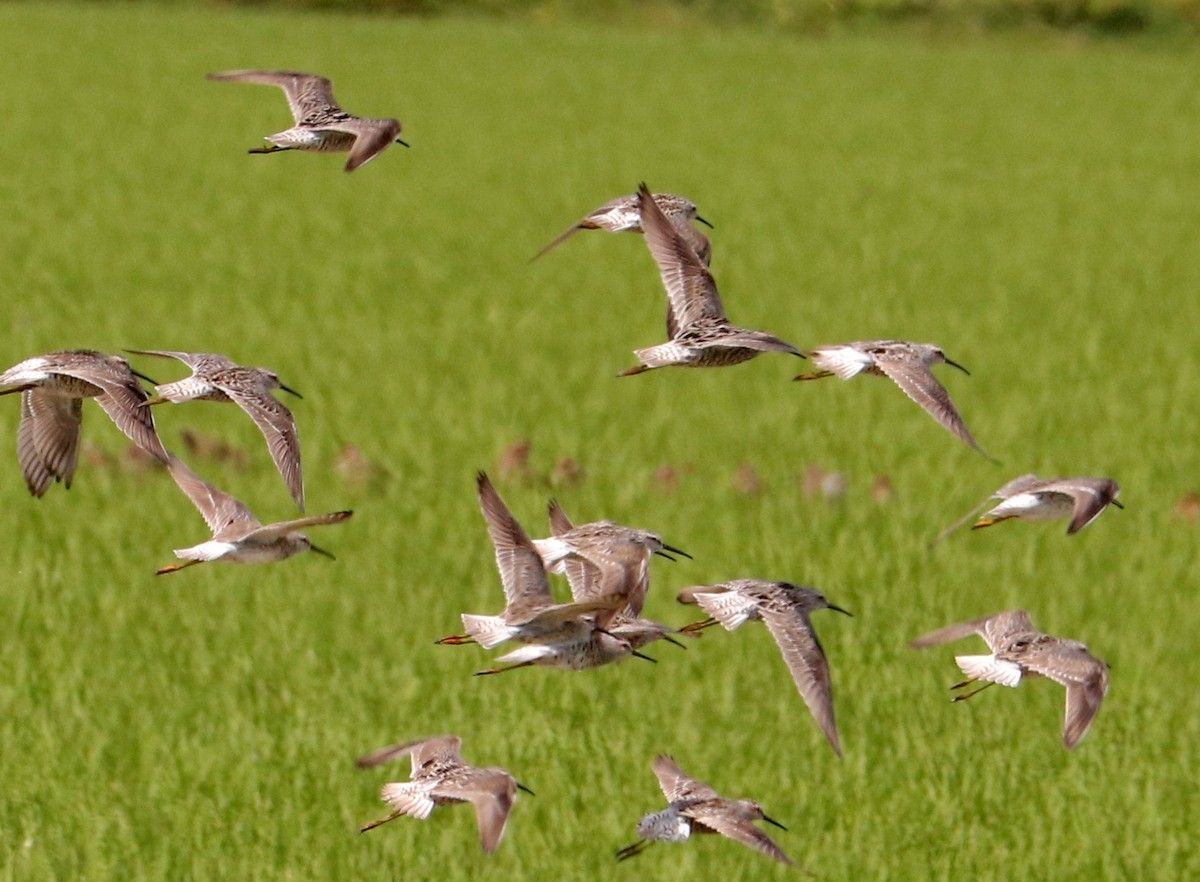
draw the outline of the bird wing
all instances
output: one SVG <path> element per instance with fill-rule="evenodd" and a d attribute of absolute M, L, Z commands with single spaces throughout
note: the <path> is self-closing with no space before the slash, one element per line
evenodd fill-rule
<path fill-rule="evenodd" d="M 225 356 L 213 353 L 198 353 L 177 351 L 125 349 L 128 353 L 167 358 L 172 358 L 180 361 L 195 371 L 198 365 L 203 361 L 215 367 L 237 367 L 237 364 Z"/>
<path fill-rule="evenodd" d="M 208 74 L 207 79 L 221 81 L 234 81 L 275 86 L 284 90 L 292 114 L 296 123 L 300 125 L 311 113 L 324 114 L 341 110 L 333 96 L 331 81 L 324 77 L 297 72 L 276 71 L 236 70 Z"/>
<path fill-rule="evenodd" d="M 727 324 L 719 334 L 709 339 L 699 339 L 689 338 L 686 343 L 694 349 L 702 349 L 714 347 L 737 347 L 759 351 L 779 351 L 803 357 L 803 353 L 791 344 L 771 334 L 761 331 L 746 329 Z"/>
<path fill-rule="evenodd" d="M 720 796 L 712 787 L 686 774 L 670 755 L 659 755 L 651 765 L 664 794 L 669 802 L 688 800 L 716 799 Z"/>
<path fill-rule="evenodd" d="M 1073 505 L 1073 515 L 1067 530 L 1068 534 L 1076 533 L 1095 520 L 1116 497 L 1119 492 L 1119 485 L 1111 479 L 1077 478 L 1069 478 L 1046 482 L 1039 492 L 1056 492 L 1065 494 L 1071 498 Z"/>
<path fill-rule="evenodd" d="M 178 486 L 199 510 L 214 537 L 236 531 L 240 533 L 261 526 L 260 522 L 241 501 L 219 489 L 201 478 L 173 453 L 168 453 L 167 468 Z"/>
<path fill-rule="evenodd" d="M 1056 641 L 1025 655 L 1021 661 L 1028 669 L 1055 681 L 1066 688 L 1066 702 L 1063 740 L 1067 748 L 1074 748 L 1086 733 L 1097 713 L 1109 687 L 1107 664 L 1091 655 L 1082 644 L 1072 641 Z"/>
<path fill-rule="evenodd" d="M 877 355 L 875 361 L 879 369 L 891 379 L 911 398 L 946 428 L 980 453 L 984 453 L 972 436 L 954 405 L 946 389 L 920 360 L 905 352 Z"/>
<path fill-rule="evenodd" d="M 641 213 L 643 233 L 650 252 L 659 268 L 661 278 L 667 293 L 669 306 L 668 331 L 673 338 L 676 331 L 702 318 L 722 319 L 726 315 L 713 276 L 678 225 L 666 217 L 643 182 L 639 188 L 639 209 Z"/>
<path fill-rule="evenodd" d="M 547 510 L 549 523 L 551 530 L 552 536 L 559 536 L 572 530 L 574 526 L 571 520 L 557 500 L 552 499 L 548 504 Z"/>
<path fill-rule="evenodd" d="M 375 751 L 356 760 L 356 765 L 361 768 L 375 767 L 411 754 L 414 772 L 431 759 L 443 758 L 462 763 L 460 751 L 461 745 L 461 737 L 452 735 L 446 735 L 421 739 L 395 744 Z"/>
<path fill-rule="evenodd" d="M 812 626 L 808 612 L 793 606 L 779 607 L 773 604 L 768 604 L 760 609 L 763 620 L 779 647 L 791 673 L 794 683 L 816 721 L 837 755 L 841 756 L 842 752 L 835 719 L 830 671 L 824 651 Z"/>
<path fill-rule="evenodd" d="M 706 813 L 692 815 L 694 822 L 715 832 L 735 840 L 773 858 L 778 861 L 790 865 L 794 863 L 768 834 L 756 827 L 749 821 L 716 811 L 710 814 Z"/>
<path fill-rule="evenodd" d="M 222 391 L 249 415 L 265 438 L 273 460 L 300 509 L 304 510 L 304 494 L 300 446 L 295 420 L 291 411 L 264 388 L 249 388 L 237 386 L 221 386 Z"/>
<path fill-rule="evenodd" d="M 352 172 L 373 158 L 398 139 L 401 129 L 400 121 L 393 119 L 368 119 L 356 117 L 321 123 L 317 128 L 344 132 L 355 136 L 356 140 L 350 152 L 345 168 L 345 172 Z"/>
<path fill-rule="evenodd" d="M 352 511 L 339 511 L 318 515 L 308 516 L 261 526 L 248 532 L 243 538 L 253 542 L 268 543 L 283 537 L 292 532 L 312 526 L 334 524 L 343 522 L 352 516 Z"/>
<path fill-rule="evenodd" d="M 67 397 L 35 387 L 21 392 L 21 418 L 18 429 L 18 456 L 22 471 L 31 493 L 40 498 L 56 478 L 62 480 L 69 489 L 77 465 L 82 417 L 82 399 Z"/>
<path fill-rule="evenodd" d="M 470 801 L 474 806 L 483 852 L 490 854 L 495 852 L 503 835 L 512 807 L 515 802 L 517 789 L 515 779 L 505 770 L 498 768 L 470 768 L 451 778 L 444 779 L 434 792 L 435 796 Z"/>
<path fill-rule="evenodd" d="M 163 462 L 167 462 L 167 453 L 157 434 L 151 409 L 145 405 L 147 395 L 125 360 L 113 357 L 82 363 L 73 363 L 54 367 L 54 372 L 86 381 L 103 390 L 96 400 L 121 431 L 134 443 Z"/>
<path fill-rule="evenodd" d="M 476 476 L 480 504 L 495 551 L 495 558 L 503 583 L 506 599 L 505 617 L 528 618 L 537 610 L 553 605 L 554 601 L 542 560 L 531 540 L 506 505 L 484 472 Z"/>
<path fill-rule="evenodd" d="M 956 640 L 975 634 L 985 637 L 985 625 L 992 617 L 982 617 L 975 619 L 953 624 L 924 634 L 916 638 L 909 643 L 909 647 L 915 649 L 927 648 Z"/>

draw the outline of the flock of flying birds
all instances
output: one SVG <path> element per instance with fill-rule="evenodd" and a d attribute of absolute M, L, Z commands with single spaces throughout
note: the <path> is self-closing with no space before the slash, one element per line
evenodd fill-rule
<path fill-rule="evenodd" d="M 640 648 L 659 639 L 675 643 L 717 623 L 730 632 L 749 621 L 762 621 L 778 645 L 798 691 L 834 752 L 841 757 L 828 660 L 811 624 L 810 613 L 826 608 L 850 615 L 813 588 L 749 577 L 683 590 L 677 600 L 700 607 L 708 617 L 676 630 L 643 617 L 652 556 L 689 555 L 650 532 L 603 520 L 575 526 L 557 501 L 549 504 L 550 537 L 531 540 L 485 474 L 478 474 L 477 490 L 507 602 L 498 615 L 462 614 L 463 634 L 444 637 L 439 644 L 517 645 L 481 676 L 534 665 L 580 670 L 642 655 Z M 130 440 L 161 463 L 204 518 L 213 538 L 174 552 L 184 563 L 159 568 L 160 575 L 208 561 L 259 563 L 281 560 L 308 549 L 328 556 L 302 532 L 306 527 L 344 522 L 352 512 L 342 511 L 264 525 L 237 499 L 206 482 L 161 444 L 152 415 L 153 405 L 198 400 L 234 402 L 249 415 L 263 434 L 273 460 L 301 513 L 305 509 L 300 447 L 294 416 L 272 393 L 276 389 L 298 395 L 269 370 L 242 366 L 221 355 L 160 350 L 127 350 L 135 355 L 179 360 L 192 375 L 157 387 L 150 398 L 126 358 L 88 350 L 69 350 L 28 358 L 0 374 L 0 394 L 21 393 L 18 458 L 29 491 L 39 498 L 57 481 L 70 487 L 78 464 L 83 399 L 92 397 Z M 691 221 L 707 224 L 692 201 L 679 196 L 653 193 L 642 183 L 637 193 L 608 202 L 573 225 L 538 253 L 538 258 L 581 229 L 641 233 L 658 267 L 668 298 L 667 342 L 635 351 L 639 364 L 622 372 L 623 376 L 665 367 L 716 367 L 741 363 L 769 351 L 811 359 L 817 371 L 797 375 L 797 381 L 871 374 L 888 378 L 949 431 L 986 457 L 931 367 L 942 362 L 966 371 L 934 344 L 895 340 L 858 341 L 803 351 L 774 335 L 729 322 L 710 268 L 712 243 Z M 953 686 L 962 700 L 995 683 L 1015 687 L 1026 677 L 1047 677 L 1067 688 L 1063 744 L 1073 749 L 1086 734 L 1108 689 L 1108 667 L 1079 643 L 1039 632 L 1025 611 L 1008 611 L 938 629 L 911 642 L 918 649 L 977 634 L 986 641 L 990 653 L 955 657 L 967 680 Z M 506 769 L 473 767 L 462 760 L 460 737 L 447 735 L 392 745 L 357 761 L 365 768 L 408 756 L 412 764 L 411 781 L 386 783 L 381 793 L 392 813 L 361 828 L 366 831 L 402 815 L 425 819 L 435 806 L 467 801 L 474 804 L 483 850 L 491 854 L 499 844 L 520 785 Z M 279 86 L 286 94 L 295 124 L 250 153 L 293 150 L 349 152 L 345 171 L 354 171 L 400 138 L 399 120 L 352 117 L 335 102 L 329 79 L 295 72 L 229 71 L 208 78 Z M 787 864 L 794 863 L 754 821 L 780 826 L 753 800 L 724 798 L 663 754 L 652 765 L 669 806 L 640 819 L 637 842 L 617 852 L 620 860 L 639 854 L 652 840 L 681 841 L 700 833 L 720 833 Z M 979 529 L 1006 519 L 1071 519 L 1067 533 L 1076 533 L 1117 500 L 1118 484 L 1107 478 L 1042 479 L 1026 474 L 1007 483 L 984 503 L 999 499 L 973 526 Z M 557 602 L 548 575 L 566 575 L 572 601 Z M 938 537 L 938 542 L 975 514 L 975 510 Z"/>

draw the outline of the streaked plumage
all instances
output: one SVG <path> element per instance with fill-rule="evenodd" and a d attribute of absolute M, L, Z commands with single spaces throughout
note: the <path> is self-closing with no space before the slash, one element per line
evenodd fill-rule
<path fill-rule="evenodd" d="M 194 546 L 173 551 L 176 556 L 187 561 L 183 564 L 166 566 L 157 570 L 158 574 L 173 572 L 203 562 L 220 560 L 237 563 L 262 563 L 282 560 L 301 552 L 311 550 L 331 558 L 332 554 L 314 545 L 301 530 L 309 526 L 339 523 L 348 519 L 353 512 L 341 511 L 263 525 L 241 501 L 206 482 L 173 454 L 169 454 L 168 469 L 175 482 L 199 510 L 213 534 L 212 539 Z"/>
<path fill-rule="evenodd" d="M 437 643 L 454 644 L 476 642 L 487 649 L 515 639 L 525 643 L 558 644 L 589 643 L 596 626 L 592 614 L 600 610 L 611 609 L 621 602 L 619 598 L 603 598 L 579 603 L 555 604 L 542 561 L 532 541 L 508 508 L 485 473 L 480 472 L 476 478 L 480 504 L 494 548 L 497 567 L 501 575 L 506 601 L 505 610 L 497 616 L 461 615 L 466 634 L 443 638 Z"/>
<path fill-rule="evenodd" d="M 709 367 L 732 365 L 746 361 L 765 351 L 785 352 L 804 358 L 803 354 L 791 344 L 765 332 L 741 328 L 728 321 L 713 276 L 677 224 L 668 219 L 655 203 L 646 185 L 641 183 L 638 195 L 645 241 L 658 267 L 668 298 L 667 331 L 669 341 L 660 345 L 634 351 L 642 364 L 621 372 L 622 377 L 666 366 Z"/>
<path fill-rule="evenodd" d="M 758 802 L 747 799 L 730 799 L 722 797 L 710 786 L 687 775 L 670 756 L 660 755 L 654 761 L 653 770 L 669 803 L 668 809 L 643 816 L 637 827 L 639 841 L 617 851 L 617 860 L 624 860 L 640 853 L 653 841 L 684 842 L 694 834 L 717 833 L 733 839 L 785 864 L 794 863 L 768 835 L 753 825 L 753 821 L 761 820 L 785 830 L 782 824 L 767 816 Z"/>
<path fill-rule="evenodd" d="M 846 381 L 862 373 L 889 378 L 943 426 L 985 457 L 991 458 L 974 440 L 944 387 L 931 372 L 930 366 L 943 362 L 968 373 L 964 367 L 946 357 L 942 349 L 932 344 L 893 340 L 873 340 L 818 347 L 807 353 L 819 370 L 796 376 L 795 380 L 808 380 L 836 376 Z"/>
<path fill-rule="evenodd" d="M 682 647 L 671 635 L 682 632 L 641 616 L 649 582 L 649 558 L 655 554 L 674 560 L 669 552 L 691 558 L 686 552 L 664 543 L 657 534 L 624 526 L 608 520 L 575 526 L 557 501 L 552 500 L 547 508 L 552 534 L 548 539 L 532 540 L 549 572 L 566 574 L 569 582 L 573 601 L 582 602 L 612 598 L 623 598 L 625 603 L 614 609 L 596 613 L 596 624 L 614 636 L 627 640 L 635 650 L 661 639 Z"/>
<path fill-rule="evenodd" d="M 817 590 L 788 583 L 753 579 L 740 579 L 716 585 L 694 587 L 679 593 L 678 602 L 700 605 L 712 618 L 684 627 L 684 631 L 697 630 L 718 623 L 731 632 L 747 621 L 763 620 L 780 649 L 798 690 L 837 756 L 843 755 L 834 712 L 831 677 L 827 659 L 810 621 L 811 611 L 827 608 L 849 615 L 847 611 L 831 603 Z"/>
<path fill-rule="evenodd" d="M 1108 665 L 1089 653 L 1086 645 L 1080 642 L 1051 636 L 1036 629 L 1025 610 L 1003 612 L 945 627 L 918 637 L 909 645 L 913 648 L 926 648 L 975 634 L 984 638 L 992 655 L 956 656 L 955 661 L 968 679 L 950 688 L 958 690 L 977 680 L 985 680 L 985 685 L 973 691 L 957 695 L 955 701 L 972 697 L 992 682 L 1015 688 L 1025 676 L 1044 676 L 1066 687 L 1066 703 L 1063 743 L 1069 749 L 1074 748 L 1087 732 L 1108 690 Z"/>
<path fill-rule="evenodd" d="M 285 150 L 298 150 L 324 152 L 350 152 L 344 171 L 353 171 L 376 156 L 392 143 L 406 144 L 400 139 L 401 123 L 393 118 L 365 118 L 352 115 L 343 110 L 333 97 L 331 82 L 327 78 L 299 72 L 277 71 L 237 70 L 207 74 L 210 80 L 246 82 L 280 87 L 285 93 L 295 122 L 293 127 L 264 137 L 273 146 L 251 149 L 250 153 L 267 153 Z"/>
<path fill-rule="evenodd" d="M 77 466 L 82 420 L 82 399 L 94 398 L 123 433 L 139 447 L 165 463 L 168 455 L 157 434 L 151 412 L 142 406 L 148 397 L 125 359 L 90 350 L 67 350 L 29 358 L 4 371 L 0 378 L 0 395 L 21 392 L 21 419 L 18 429 L 18 458 L 29 490 L 36 497 L 42 497 L 54 481 L 61 481 L 69 489 Z"/>
<path fill-rule="evenodd" d="M 290 410 L 270 394 L 276 388 L 300 397 L 299 393 L 280 382 L 277 375 L 267 369 L 243 366 L 220 354 L 130 349 L 131 353 L 180 360 L 192 370 L 192 375 L 182 380 L 156 386 L 157 397 L 147 403 L 152 405 L 167 401 L 178 403 L 196 400 L 233 402 L 249 415 L 265 438 L 272 458 L 300 510 L 304 511 L 304 495 L 300 448 L 295 420 Z"/>
<path fill-rule="evenodd" d="M 552 537 L 532 541 L 548 572 L 567 574 L 573 599 L 578 603 L 617 597 L 624 601 L 620 607 L 598 616 L 598 623 L 605 627 L 619 614 L 635 618 L 641 615 L 648 587 L 650 558 L 655 554 L 674 560 L 668 552 L 690 557 L 686 552 L 664 543 L 660 536 L 648 531 L 624 526 L 610 520 L 598 521 L 575 526 L 557 501 L 550 501 L 548 511 Z"/>
<path fill-rule="evenodd" d="M 393 745 L 356 760 L 360 768 L 372 767 L 407 756 L 411 757 L 412 769 L 409 782 L 385 783 L 380 797 L 394 809 L 390 815 L 362 826 L 360 832 L 365 832 L 403 815 L 408 815 L 422 820 L 428 818 L 435 806 L 469 802 L 474 806 L 483 852 L 490 854 L 495 852 L 502 838 L 519 789 L 533 793 L 518 783 L 507 769 L 496 767 L 481 768 L 466 764 L 461 755 L 461 738 L 451 734 Z"/>
<path fill-rule="evenodd" d="M 580 230 L 601 229 L 610 232 L 643 232 L 642 219 L 638 193 L 613 199 L 590 213 L 562 233 L 535 255 L 535 260 L 553 249 Z M 660 193 L 653 196 L 654 202 L 666 217 L 678 228 L 706 267 L 711 262 L 711 244 L 707 237 L 690 223 L 694 220 L 711 227 L 708 221 L 698 215 L 696 205 L 684 197 L 672 194 Z"/>

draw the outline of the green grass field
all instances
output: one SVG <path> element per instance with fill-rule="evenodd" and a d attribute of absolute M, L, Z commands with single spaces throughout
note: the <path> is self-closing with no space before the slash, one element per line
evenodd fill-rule
<path fill-rule="evenodd" d="M 0 567 L 0 880 L 791 878 L 791 871 L 725 839 L 656 846 L 629 864 L 613 861 L 641 814 L 663 806 L 649 763 L 661 751 L 729 795 L 754 797 L 789 828 L 780 846 L 824 880 L 1184 879 L 1198 876 L 1200 702 L 1195 689 L 1199 526 L 1174 511 L 1200 484 L 1200 63 L 1190 48 L 1045 40 L 779 39 L 750 31 L 655 31 L 124 6 L 0 5 L 0 73 L 6 94 L 0 173 L 3 366 L 66 347 L 206 349 L 272 368 L 296 389 L 310 512 L 354 508 L 350 523 L 311 534 L 339 560 L 309 555 L 263 568 L 211 565 L 156 579 L 172 550 L 207 538 L 203 521 L 163 473 L 83 461 L 72 489 L 29 498 L 13 453 L 19 402 L 0 398 Z M 459 629 L 458 613 L 498 611 L 502 597 L 472 478 L 483 467 L 533 535 L 544 535 L 546 498 L 555 494 L 577 521 L 608 517 L 657 531 L 695 559 L 656 563 L 647 614 L 678 626 L 694 617 L 672 599 L 680 587 L 754 575 L 812 584 L 856 615 L 813 617 L 832 666 L 845 759 L 828 750 L 762 625 L 650 650 L 656 658 L 576 674 L 538 669 L 473 679 L 490 654 L 432 642 Z M 662 341 L 663 291 L 641 239 L 583 233 L 534 265 L 527 259 L 573 219 L 639 183 L 692 196 L 715 227 L 713 268 L 732 318 L 805 346 L 881 336 L 935 341 L 972 372 L 938 371 L 994 465 L 966 448 L 883 380 L 791 384 L 801 362 L 773 354 L 736 368 L 615 378 L 637 348 Z M 1088 737 L 1074 753 L 1061 748 L 1062 689 L 1043 680 L 951 705 L 955 647 L 914 654 L 906 641 L 941 624 L 1019 606 L 1046 631 L 1083 640 L 1112 666 L 1112 690 Z M 357 826 L 386 812 L 377 790 L 409 769 L 356 771 L 353 758 L 384 743 L 446 732 L 462 734 L 468 761 L 506 766 L 538 795 L 520 799 L 499 853 L 483 857 L 468 807 L 358 835 Z M 351 112 L 401 117 L 407 141 L 348 177 L 339 156 L 245 154 L 288 121 L 278 90 L 204 81 L 208 70 L 289 67 L 328 74 Z M 1127 504 L 1071 538 L 1062 524 L 1006 524 L 926 548 L 936 533 L 1009 478 L 1024 472 L 1114 476 Z M 195 469 L 273 521 L 295 511 L 257 433 L 235 408 L 197 403 L 156 413 L 168 448 L 189 428 L 247 448 L 247 468 L 191 457 Z M 811 465 L 846 473 L 850 490 L 839 504 L 805 496 L 800 477 Z M 93 403 L 85 405 L 85 439 L 113 458 L 125 441 Z M 357 481 L 334 468 L 349 442 L 390 474 Z M 528 480 L 496 471 L 503 450 L 522 439 L 532 443 Z M 579 485 L 551 487 L 544 477 L 566 456 L 587 470 Z M 173 363 L 136 362 L 160 383 L 183 375 Z M 886 504 L 869 494 L 879 474 L 894 485 Z M 761 481 L 753 494 L 735 486 L 746 465 Z M 654 479 L 663 466 L 679 475 L 673 489 Z"/>

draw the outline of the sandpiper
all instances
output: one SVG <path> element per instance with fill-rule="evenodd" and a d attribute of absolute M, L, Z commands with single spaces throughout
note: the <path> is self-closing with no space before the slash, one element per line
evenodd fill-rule
<path fill-rule="evenodd" d="M 156 571 L 159 575 L 177 571 L 206 561 L 223 561 L 246 564 L 271 562 L 285 559 L 304 551 L 313 551 L 332 559 L 333 555 L 313 544 L 301 530 L 309 526 L 341 523 L 352 515 L 352 511 L 341 511 L 263 525 L 241 501 L 203 480 L 174 454 L 169 454 L 167 465 L 172 478 L 198 509 L 213 533 L 213 538 L 192 547 L 174 550 L 175 556 L 186 561 L 182 564 L 165 566 Z"/>
<path fill-rule="evenodd" d="M 655 203 L 646 183 L 641 183 L 638 194 L 645 241 L 659 268 L 661 278 L 668 295 L 667 333 L 670 340 L 666 343 L 634 351 L 641 363 L 620 373 L 622 377 L 657 368 L 671 366 L 694 367 L 713 367 L 737 364 L 753 358 L 765 351 L 785 352 L 803 358 L 804 354 L 790 344 L 766 332 L 741 328 L 728 321 L 712 274 L 677 225 L 669 220 Z"/>
<path fill-rule="evenodd" d="M 597 615 L 597 623 L 605 627 L 617 616 L 637 618 L 642 612 L 649 582 L 649 562 L 652 555 L 659 555 L 673 561 L 672 553 L 691 558 L 686 552 L 667 544 L 656 533 L 624 526 L 610 520 L 598 521 L 575 526 L 557 501 L 553 500 L 547 505 L 552 537 L 532 541 L 549 573 L 565 573 L 570 583 L 573 600 L 581 602 L 617 597 L 623 599 L 623 605 Z"/>
<path fill-rule="evenodd" d="M 130 349 L 131 353 L 180 360 L 192 370 L 192 375 L 182 380 L 156 386 L 156 397 L 147 401 L 148 406 L 165 402 L 180 403 L 195 400 L 234 402 L 249 415 L 264 436 L 273 460 L 301 511 L 304 511 L 304 494 L 298 433 L 292 413 L 270 393 L 276 388 L 300 398 L 300 393 L 280 382 L 277 374 L 267 369 L 242 366 L 222 354 Z"/>
<path fill-rule="evenodd" d="M 135 373 L 124 358 L 89 350 L 67 350 L 29 358 L 4 371 L 0 379 L 0 395 L 21 392 L 21 418 L 18 429 L 18 458 L 29 490 L 36 497 L 42 497 L 54 481 L 61 481 L 69 489 L 77 466 L 82 422 L 82 399 L 94 398 L 122 432 L 139 447 L 163 463 L 167 462 L 168 455 L 157 434 L 151 412 L 141 406 L 148 398 Z"/>
<path fill-rule="evenodd" d="M 556 247 L 578 231 L 600 229 L 610 232 L 643 232 L 642 217 L 638 194 L 632 194 L 611 200 L 590 213 L 562 233 L 535 255 L 534 261 Z M 697 207 L 691 200 L 672 194 L 661 193 L 653 195 L 653 201 L 665 216 L 674 224 L 706 267 L 711 262 L 711 244 L 707 237 L 692 225 L 690 221 L 695 220 L 711 228 L 711 224 L 697 214 Z"/>
<path fill-rule="evenodd" d="M 469 802 L 474 805 L 483 852 L 490 854 L 495 852 L 502 838 L 519 789 L 532 795 L 532 791 L 516 781 L 508 770 L 498 767 L 481 768 L 468 765 L 461 757 L 461 737 L 445 735 L 394 745 L 358 759 L 359 768 L 368 768 L 407 756 L 411 757 L 412 769 L 409 782 L 385 783 L 380 797 L 394 809 L 389 815 L 361 826 L 360 832 L 365 832 L 403 815 L 408 815 L 422 820 L 428 818 L 435 806 Z"/>
<path fill-rule="evenodd" d="M 251 149 L 249 153 L 270 153 L 287 150 L 298 150 L 324 152 L 350 152 L 344 171 L 351 172 L 372 159 L 392 143 L 407 144 L 399 138 L 402 123 L 392 118 L 367 118 L 354 116 L 344 111 L 334 99 L 330 80 L 324 77 L 299 72 L 279 71 L 236 70 L 207 74 L 210 80 L 244 82 L 276 86 L 285 92 L 295 123 L 293 127 L 264 137 L 272 146 Z"/>
<path fill-rule="evenodd" d="M 991 498 L 1004 500 L 983 514 L 973 529 L 983 528 L 1007 519 L 1047 520 L 1071 517 L 1066 534 L 1074 534 L 1090 524 L 1111 504 L 1119 508 L 1125 507 L 1116 499 L 1121 489 L 1113 479 L 1083 477 L 1040 479 L 1035 474 L 1028 474 L 1013 480 L 997 490 Z"/>
<path fill-rule="evenodd" d="M 640 840 L 617 851 L 617 860 L 624 860 L 639 854 L 653 841 L 685 842 L 693 834 L 718 833 L 757 850 L 780 862 L 791 865 L 795 864 L 768 835 L 753 825 L 753 821 L 762 820 L 786 831 L 786 827 L 768 816 L 757 802 L 747 799 L 732 799 L 721 797 L 712 787 L 685 774 L 670 755 L 660 755 L 654 761 L 653 770 L 669 803 L 668 809 L 645 815 L 636 826 Z"/>
<path fill-rule="evenodd" d="M 961 692 L 952 700 L 959 701 L 972 697 L 994 682 L 1016 688 L 1024 677 L 1044 676 L 1066 687 L 1066 705 L 1063 741 L 1066 748 L 1073 749 L 1086 734 L 1108 690 L 1108 665 L 1089 653 L 1086 644 L 1045 634 L 1034 627 L 1026 610 L 1000 612 L 986 617 L 951 625 L 924 635 L 911 642 L 911 648 L 926 648 L 975 634 L 983 637 L 992 653 L 988 655 L 959 655 L 954 660 L 968 679 L 952 686 L 951 690 L 960 690 L 980 679 L 985 684 L 971 692 Z"/>
<path fill-rule="evenodd" d="M 850 615 L 848 611 L 828 602 L 822 593 L 812 588 L 757 579 L 740 579 L 716 585 L 689 588 L 680 593 L 678 602 L 699 605 L 712 617 L 683 627 L 684 632 L 695 631 L 718 623 L 731 632 L 747 621 L 759 620 L 764 622 L 781 651 L 797 688 L 834 751 L 840 757 L 842 752 L 835 719 L 830 671 L 825 654 L 810 621 L 810 612 L 826 608 Z"/>
<path fill-rule="evenodd" d="M 893 340 L 872 340 L 817 347 L 807 353 L 819 370 L 795 376 L 795 380 L 809 380 L 835 376 L 847 381 L 861 373 L 889 377 L 912 399 L 942 425 L 987 458 L 992 459 L 974 440 L 944 387 L 931 372 L 930 366 L 943 362 L 969 374 L 963 366 L 947 358 L 941 348 L 932 344 Z"/>
<path fill-rule="evenodd" d="M 477 474 L 477 486 L 480 504 L 494 548 L 506 598 L 506 608 L 499 616 L 461 615 L 466 634 L 449 636 L 436 641 L 440 644 L 476 643 L 490 649 L 513 638 L 525 643 L 556 644 L 588 643 L 596 627 L 592 614 L 600 610 L 611 609 L 621 603 L 620 597 L 601 598 L 580 603 L 560 604 L 555 603 L 542 561 L 532 541 L 508 508 L 485 473 Z"/>

